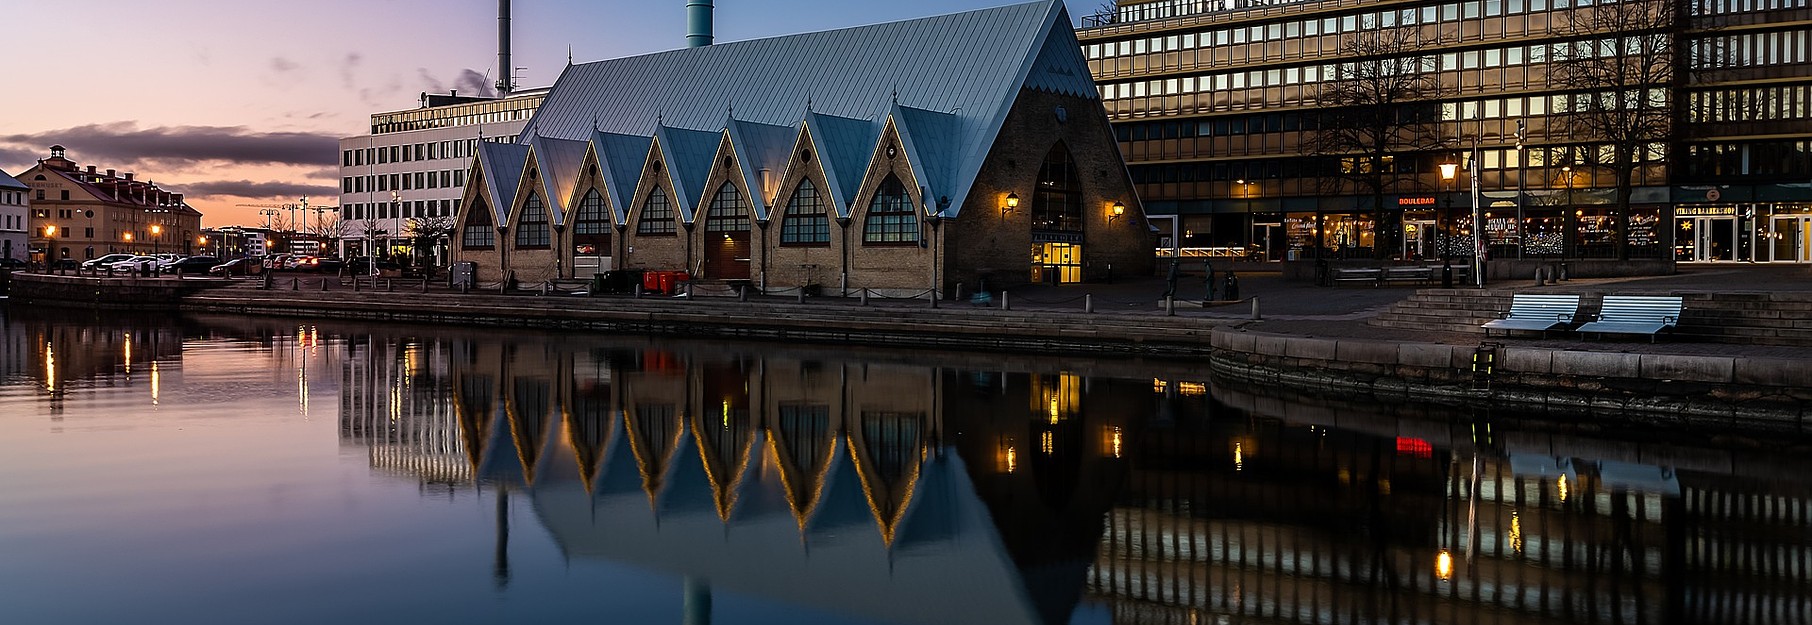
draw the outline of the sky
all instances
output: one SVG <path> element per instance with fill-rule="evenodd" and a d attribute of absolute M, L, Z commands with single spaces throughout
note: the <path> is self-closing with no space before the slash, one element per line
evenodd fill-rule
<path fill-rule="evenodd" d="M 0 58 L 8 59 L 14 95 L 0 99 L 0 170 L 16 174 L 48 156 L 48 145 L 61 144 L 78 164 L 132 172 L 188 199 L 208 227 L 262 223 L 256 208 L 235 206 L 246 203 L 292 203 L 307 195 L 311 205 L 338 203 L 338 139 L 365 133 L 371 113 L 415 109 L 421 91 L 477 93 L 496 81 L 498 2 L 491 0 L 163 0 L 88 0 L 78 3 L 19 2 L 7 6 L 9 30 L 0 41 Z M 686 0 L 513 0 L 513 53 L 520 87 L 550 86 L 571 57 L 580 63 L 684 47 Z M 716 41 L 726 42 L 900 20 L 1012 4 L 1019 0 L 716 0 Z M 1108 3 L 1094 0 L 1065 0 L 1075 20 Z"/>

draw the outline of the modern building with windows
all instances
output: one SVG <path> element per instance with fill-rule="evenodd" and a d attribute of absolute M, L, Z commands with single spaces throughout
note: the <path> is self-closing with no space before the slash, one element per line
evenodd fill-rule
<path fill-rule="evenodd" d="M 95 165 L 80 166 L 68 157 L 63 145 L 50 146 L 50 156 L 18 175 L 18 179 L 31 188 L 29 229 L 29 252 L 32 263 L 90 259 L 114 252 L 146 254 L 161 253 L 192 254 L 205 243 L 201 237 L 201 213 L 185 203 L 183 194 L 163 189 L 151 181 L 138 179 L 134 173 L 98 169 Z"/>
<path fill-rule="evenodd" d="M 27 241 L 28 212 L 30 204 L 30 187 L 4 172 L 0 170 L 0 259 L 22 259 L 26 255 Z"/>
<path fill-rule="evenodd" d="M 1666 22 L 1606 28 L 1591 21 L 1622 6 L 1659 6 L 1656 0 L 1417 0 L 1359 3 L 1331 0 L 1267 3 L 1238 0 L 1119 0 L 1117 15 L 1086 19 L 1078 35 L 1145 207 L 1158 223 L 1171 216 L 1173 249 L 1268 260 L 1336 256 L 1419 258 L 1471 254 L 1474 177 L 1489 258 L 1639 258 L 1693 261 L 1812 262 L 1812 6 L 1805 0 L 1695 0 L 1665 9 Z M 1350 181 L 1367 160 L 1316 148 L 1316 137 L 1338 123 L 1347 104 L 1325 100 L 1330 84 L 1361 74 L 1387 56 L 1434 78 L 1435 92 L 1397 107 L 1399 119 L 1424 123 L 1427 131 L 1383 162 L 1390 175 L 1382 194 L 1358 188 Z M 1619 159 L 1612 141 L 1569 129 L 1568 120 L 1619 91 L 1585 89 L 1564 64 L 1593 58 L 1662 65 L 1621 87 L 1636 105 L 1665 112 L 1664 128 Z M 1393 55 L 1356 45 L 1381 33 L 1399 33 L 1411 44 Z M 1617 214 L 1617 164 L 1632 167 L 1628 213 Z"/>
<path fill-rule="evenodd" d="M 480 141 L 514 142 L 547 93 L 546 88 L 514 92 L 505 97 L 460 96 L 456 90 L 446 95 L 423 93 L 420 108 L 372 114 L 368 134 L 340 139 L 340 231 L 328 234 L 341 238 L 341 254 L 409 254 L 411 223 L 444 231 L 459 210 L 467 169 Z"/>
<path fill-rule="evenodd" d="M 599 269 L 683 270 L 708 281 L 746 281 L 771 289 L 870 290 L 904 296 L 1041 281 L 1067 283 L 1151 270 L 1150 234 L 1062 2 L 1042 1 L 909 21 L 692 48 L 568 66 L 515 144 L 481 143 L 468 183 L 455 244 L 457 259 L 477 262 L 481 281 L 585 277 Z"/>

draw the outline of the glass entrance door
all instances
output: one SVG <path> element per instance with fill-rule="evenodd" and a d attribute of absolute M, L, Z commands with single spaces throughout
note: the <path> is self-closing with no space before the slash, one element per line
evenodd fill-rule
<path fill-rule="evenodd" d="M 1403 248 L 1401 252 L 1401 257 L 1406 260 L 1413 260 L 1434 258 L 1439 255 L 1436 245 L 1436 240 L 1437 231 L 1435 222 L 1431 220 L 1406 220 L 1403 226 Z"/>
<path fill-rule="evenodd" d="M 1775 262 L 1792 262 L 1801 263 L 1812 262 L 1812 217 L 1798 216 L 1774 217 L 1768 235 L 1768 246 L 1772 251 L 1771 260 Z"/>
<path fill-rule="evenodd" d="M 1677 249 L 1676 260 L 1683 262 L 1716 262 L 1736 260 L 1737 220 L 1733 217 L 1683 217 L 1678 219 L 1676 235 Z"/>

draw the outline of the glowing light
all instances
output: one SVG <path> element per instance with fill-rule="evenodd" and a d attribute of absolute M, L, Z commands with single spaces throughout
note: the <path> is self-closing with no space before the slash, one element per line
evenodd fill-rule
<path fill-rule="evenodd" d="M 1111 439 L 1112 443 L 1112 456 L 1117 459 L 1122 458 L 1123 435 L 1120 427 L 1113 427 Z"/>
<path fill-rule="evenodd" d="M 1243 471 L 1243 443 L 1236 442 L 1234 447 L 1233 454 L 1234 467 L 1236 471 Z"/>
<path fill-rule="evenodd" d="M 1509 539 L 1510 545 L 1514 553 L 1521 554 L 1524 546 L 1523 536 L 1518 512 L 1513 510 L 1510 522 L 1509 531 Z"/>
<path fill-rule="evenodd" d="M 1439 551 L 1436 559 L 1435 570 L 1437 577 L 1444 581 L 1452 579 L 1453 573 L 1453 559 L 1451 554 L 1446 548 Z"/>
<path fill-rule="evenodd" d="M 1052 432 L 1047 431 L 1040 434 L 1040 451 L 1046 455 L 1052 455 L 1054 451 L 1054 436 Z"/>
<path fill-rule="evenodd" d="M 730 414 L 731 416 L 730 400 L 726 397 L 722 402 L 722 425 L 723 429 L 728 430 L 730 429 Z"/>
<path fill-rule="evenodd" d="M 56 361 L 54 351 L 54 347 L 51 343 L 47 342 L 45 347 L 46 357 L 46 390 L 52 392 L 56 391 Z"/>
<path fill-rule="evenodd" d="M 1011 473 L 1016 472 L 1017 460 L 1016 448 L 1009 446 L 1006 450 L 1006 472 Z"/>
<path fill-rule="evenodd" d="M 1165 392 L 1168 386 L 1168 382 L 1161 379 L 1154 378 L 1152 381 L 1153 383 L 1153 393 L 1161 394 Z"/>
<path fill-rule="evenodd" d="M 124 372 L 129 377 L 131 373 L 132 357 L 132 338 L 130 333 L 125 333 L 124 338 Z"/>
<path fill-rule="evenodd" d="M 1178 382 L 1177 386 L 1179 394 L 1185 396 L 1203 396 L 1207 395 L 1208 389 L 1207 384 L 1200 382 Z"/>
<path fill-rule="evenodd" d="M 1564 474 L 1557 478 L 1557 491 L 1558 497 L 1561 502 L 1567 501 L 1569 494 L 1569 486 L 1567 478 Z"/>
<path fill-rule="evenodd" d="M 160 372 L 158 363 L 154 360 L 151 364 L 151 375 L 150 379 L 151 401 L 152 405 L 158 405 L 160 392 Z"/>

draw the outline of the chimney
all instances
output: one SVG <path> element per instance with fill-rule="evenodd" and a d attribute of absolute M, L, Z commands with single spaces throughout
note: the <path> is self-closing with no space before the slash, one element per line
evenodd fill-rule
<path fill-rule="evenodd" d="M 124 175 L 125 180 L 129 182 L 134 181 L 135 174 L 132 172 L 126 172 Z"/>
<path fill-rule="evenodd" d="M 713 43 L 713 0 L 689 0 L 687 4 L 688 20 L 687 47 L 699 47 L 708 46 Z"/>
<path fill-rule="evenodd" d="M 500 96 L 507 96 L 513 91 L 514 85 L 513 76 L 514 70 L 511 57 L 510 24 L 510 0 L 499 0 L 499 73 L 500 77 L 496 85 Z"/>
<path fill-rule="evenodd" d="M 455 98 L 457 97 L 457 89 L 450 89 L 450 97 Z"/>
<path fill-rule="evenodd" d="M 178 206 L 182 206 L 183 202 L 184 194 L 180 193 L 172 194 L 172 201 L 173 205 Z"/>
<path fill-rule="evenodd" d="M 106 170 L 107 177 L 111 178 L 116 177 L 116 170 L 111 168 Z"/>
<path fill-rule="evenodd" d="M 92 175 L 96 173 L 96 166 L 92 165 L 87 165 L 87 173 Z"/>

